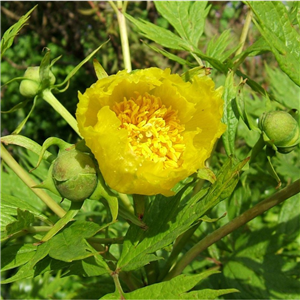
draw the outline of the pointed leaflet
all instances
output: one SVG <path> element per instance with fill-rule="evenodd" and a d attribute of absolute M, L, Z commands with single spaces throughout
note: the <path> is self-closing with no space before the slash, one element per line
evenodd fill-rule
<path fill-rule="evenodd" d="M 245 160 L 239 163 L 233 159 L 229 159 L 218 173 L 216 182 L 211 186 L 209 190 L 202 190 L 191 198 L 190 195 L 193 189 L 191 185 L 184 188 L 173 197 L 156 196 L 152 203 L 143 220 L 149 228 L 146 231 L 136 226 L 131 226 L 128 231 L 123 245 L 123 249 L 117 267 L 125 271 L 130 271 L 138 268 L 152 261 L 160 259 L 154 252 L 170 244 L 181 234 L 187 230 L 202 216 L 211 208 L 230 195 L 234 189 L 239 179 L 239 172 L 246 162 Z"/>
<path fill-rule="evenodd" d="M 37 246 L 31 245 L 33 244 L 27 244 L 21 245 L 15 244 L 17 245 L 10 245 L 6 247 L 3 247 L 1 251 L 1 271 L 9 270 L 25 264 L 26 263 L 34 256 Z"/>
<path fill-rule="evenodd" d="M 197 46 L 200 38 L 203 33 L 205 21 L 207 15 L 209 11 L 209 6 L 207 9 L 207 1 L 197 1 L 193 2 L 187 1 L 155 1 L 155 5 L 160 14 L 173 26 L 178 33 L 184 40 L 189 41 L 193 45 Z"/>
<path fill-rule="evenodd" d="M 207 46 L 206 54 L 211 57 L 218 59 L 222 62 L 227 59 L 230 55 L 236 51 L 239 46 L 240 45 L 236 45 L 236 47 L 232 47 L 229 50 L 225 51 L 228 46 L 229 46 L 230 40 L 230 36 L 231 30 L 226 30 L 219 36 L 215 35 L 209 42 Z"/>
<path fill-rule="evenodd" d="M 184 50 L 183 45 L 188 48 L 189 44 L 177 35 L 168 30 L 158 26 L 150 22 L 145 21 L 142 19 L 136 19 L 129 15 L 125 13 L 125 17 L 130 21 L 137 26 L 141 33 L 143 35 L 147 38 L 152 40 L 157 43 L 165 47 L 178 50 Z"/>
<path fill-rule="evenodd" d="M 126 299 L 214 299 L 218 296 L 238 291 L 234 289 L 218 290 L 210 290 L 208 289 L 189 292 L 197 284 L 202 280 L 213 274 L 220 273 L 217 271 L 206 271 L 200 274 L 190 276 L 186 275 L 181 275 L 176 277 L 171 280 L 155 284 L 136 290 L 132 292 L 123 294 Z M 117 291 L 115 293 L 106 295 L 102 299 L 121 299 Z"/>
<path fill-rule="evenodd" d="M 97 59 L 94 58 L 93 60 L 93 64 L 97 78 L 100 79 L 107 77 L 108 77 L 108 75 L 102 66 Z"/>
<path fill-rule="evenodd" d="M 31 268 L 29 263 L 22 265 L 18 270 L 18 272 L 11 277 L 4 280 L 1 280 L 1 284 L 7 284 L 13 282 L 23 280 L 21 279 L 31 278 L 35 275 L 34 274 L 35 271 Z"/>
<path fill-rule="evenodd" d="M 212 66 L 218 70 L 223 73 L 227 73 L 228 67 L 219 60 L 213 57 L 206 55 L 201 51 L 194 46 L 190 41 L 191 40 L 186 40 L 173 33 L 169 30 L 158 26 L 152 23 L 145 21 L 141 19 L 136 19 L 125 13 L 126 18 L 138 27 L 142 35 L 164 47 L 177 50 L 185 50 L 194 53 L 202 59 L 209 62 Z M 176 61 L 176 59 L 170 57 L 170 53 L 161 51 L 160 52 L 166 56 Z M 153 50 L 158 51 L 158 48 Z"/>
<path fill-rule="evenodd" d="M 108 40 L 101 45 L 91 53 L 82 61 L 70 72 L 69 72 L 67 76 L 62 83 L 56 85 L 55 88 L 61 87 L 68 83 L 68 82 L 76 73 L 81 67 L 83 65 L 92 57 L 107 43 L 110 41 Z"/>
<path fill-rule="evenodd" d="M 25 148 L 39 155 L 41 151 L 42 147 L 37 143 L 29 138 L 26 137 L 21 135 L 8 135 L 0 138 L 1 142 L 2 142 L 6 145 L 7 145 L 11 144 L 20 146 Z M 49 161 L 50 162 L 52 161 L 54 157 L 52 153 L 47 151 L 45 151 L 42 158 Z"/>
<path fill-rule="evenodd" d="M 41 260 L 48 255 L 52 258 L 58 260 L 66 262 L 71 262 L 75 260 L 80 260 L 89 257 L 94 256 L 98 267 L 103 269 L 103 273 L 109 273 L 110 269 L 109 268 L 101 256 L 87 243 L 86 239 L 91 237 L 95 235 L 98 231 L 102 230 L 110 224 L 106 224 L 102 226 L 92 222 L 82 221 L 74 221 L 71 225 L 67 227 L 63 230 L 53 237 L 48 241 L 39 246 L 35 255 L 30 263 L 32 267 Z"/>
<path fill-rule="evenodd" d="M 253 11 L 257 19 L 256 24 L 258 28 L 273 52 L 282 70 L 300 87 L 300 70 L 299 66 L 300 54 L 300 35 L 293 26 L 289 17 L 288 12 L 284 4 L 279 1 L 249 1 L 247 3 Z"/>
<path fill-rule="evenodd" d="M 49 223 L 49 221 L 47 221 L 47 217 L 44 215 L 36 208 L 30 204 L 25 200 L 24 199 L 15 197 L 4 192 L 2 192 L 1 195 L 1 204 L 0 202 L 1 208 L 1 216 L 2 218 L 2 214 L 9 214 L 15 216 L 17 215 L 17 210 L 20 209 L 24 211 L 26 210 L 27 211 L 31 213 L 36 217 L 42 220 Z"/>
<path fill-rule="evenodd" d="M 224 102 L 225 100 L 224 107 L 224 112 L 222 118 L 222 122 L 227 125 L 226 132 L 222 135 L 222 139 L 224 144 L 225 150 L 228 156 L 234 154 L 235 148 L 235 138 L 238 122 L 236 115 L 236 105 L 235 101 L 237 89 L 234 83 L 234 72 L 229 72 L 226 78 L 223 96 Z"/>
<path fill-rule="evenodd" d="M 30 116 L 34 109 L 36 104 L 36 102 L 38 98 L 38 96 L 35 96 L 33 102 L 32 106 L 28 114 L 23 120 L 17 127 L 13 132 L 12 134 L 19 134 L 25 125 Z"/>
<path fill-rule="evenodd" d="M 13 234 L 22 230 L 26 230 L 26 228 L 30 226 L 34 221 L 34 215 L 28 211 L 27 210 L 23 211 L 21 209 L 17 208 L 17 221 L 7 225 L 6 228 L 7 234 L 9 235 Z"/>
<path fill-rule="evenodd" d="M 0 45 L 1 51 L 1 60 L 6 50 L 10 48 L 12 44 L 14 39 L 18 34 L 28 20 L 32 12 L 37 6 L 36 4 L 34 7 L 23 16 L 19 19 L 19 21 L 9 28 L 3 35 L 1 41 L 1 47 Z"/>

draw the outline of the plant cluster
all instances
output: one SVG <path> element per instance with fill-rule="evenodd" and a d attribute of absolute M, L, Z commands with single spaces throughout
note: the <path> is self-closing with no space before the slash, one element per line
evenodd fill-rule
<path fill-rule="evenodd" d="M 300 35 L 300 2 L 247 1 L 243 2 L 172 1 L 138 2 L 134 1 L 58 2 L 4 2 L 2 7 L 4 32 L 1 39 L 2 122 L 1 153 L 1 298 L 6 299 L 299 299 L 300 205 L 299 157 Z"/>

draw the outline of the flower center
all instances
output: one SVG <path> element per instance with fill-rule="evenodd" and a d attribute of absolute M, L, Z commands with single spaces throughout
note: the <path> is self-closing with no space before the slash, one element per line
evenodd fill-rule
<path fill-rule="evenodd" d="M 160 98 L 146 93 L 143 96 L 136 92 L 136 98 L 131 97 L 129 100 L 124 97 L 123 101 L 114 105 L 113 110 L 122 123 L 120 128 L 125 128 L 128 132 L 128 136 L 131 148 L 138 155 L 142 156 L 151 161 L 157 162 L 162 161 L 164 165 L 164 168 L 171 167 L 175 168 L 179 167 L 179 159 L 185 148 L 182 135 L 180 133 L 184 131 L 185 127 L 181 124 L 176 111 L 171 107 L 166 107 L 162 102 Z"/>

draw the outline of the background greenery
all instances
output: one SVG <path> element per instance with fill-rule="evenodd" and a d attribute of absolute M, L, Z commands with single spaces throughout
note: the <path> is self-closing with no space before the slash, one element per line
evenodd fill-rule
<path fill-rule="evenodd" d="M 220 296 L 224 298 L 247 299 L 296 299 L 300 297 L 300 256 L 299 196 L 295 196 L 250 222 L 207 249 L 185 269 L 184 274 L 197 274 L 207 270 L 218 270 L 222 272 L 203 279 L 194 289 L 219 289 L 236 288 L 241 292 Z M 69 71 L 109 37 L 110 41 L 95 56 L 110 75 L 124 68 L 117 20 L 113 10 L 108 2 L 33 2 L 6 2 L 2 3 L 2 34 L 37 3 L 37 9 L 33 11 L 28 23 L 16 38 L 13 47 L 7 51 L 1 65 L 1 85 L 15 77 L 22 76 L 28 66 L 39 65 L 43 55 L 42 51 L 45 46 L 50 49 L 52 58 L 63 55 L 52 69 L 58 82 L 63 81 Z M 51 299 L 97 299 L 114 291 L 114 285 L 110 277 L 105 275 L 83 277 L 74 271 L 64 277 L 63 268 L 53 268 L 53 273 L 46 272 L 33 279 L 23 279 L 1 286 L 2 299 Z M 243 90 L 248 116 L 255 122 L 264 111 L 271 109 L 299 109 L 300 88 L 280 68 L 274 54 L 269 51 L 259 51 L 258 55 L 248 56 L 238 69 L 262 86 L 280 102 L 270 101 L 246 86 Z M 258 155 L 253 167 L 243 173 L 233 194 L 210 211 L 209 217 L 216 220 L 226 212 L 226 216 L 215 222 L 203 222 L 195 232 L 183 250 L 180 256 L 202 238 L 275 192 L 277 184 L 276 180 L 266 172 L 267 166 L 263 152 Z M 215 1 L 209 3 L 211 6 L 205 21 L 204 33 L 201 37 L 198 46 L 203 52 L 219 59 L 225 51 L 235 50 L 243 28 L 248 7 L 240 1 Z M 133 69 L 155 66 L 162 68 L 169 67 L 180 74 L 196 64 L 191 54 L 187 51 L 172 49 L 168 51 L 190 64 L 184 65 L 169 59 L 147 46 L 158 46 L 149 38 L 144 37 L 139 29 L 132 22 L 128 22 L 129 40 Z M 76 136 L 63 119 L 45 102 L 39 102 L 21 134 L 30 138 L 41 144 L 50 136 L 59 137 L 69 142 L 76 142 Z M 96 80 L 92 62 L 87 62 L 72 79 L 69 89 L 57 97 L 73 115 L 76 109 L 78 91 L 82 92 Z M 30 199 L 31 205 L 51 219 L 55 219 L 50 212 L 19 180 L 13 172 L 6 170 L 2 177 L 2 192 L 10 196 L 9 201 L 13 204 L 14 197 Z M 284 187 L 299 178 L 299 148 L 286 155 L 277 153 L 272 161 Z M 128 2 L 127 14 L 136 19 L 140 18 L 175 32 L 174 27 L 158 12 L 153 1 Z M 237 129 L 234 144 L 234 155 L 243 160 L 257 141 L 259 134 L 247 128 L 244 122 L 240 120 L 236 123 Z M 105 209 L 101 203 L 87 200 L 83 209 L 77 217 L 78 220 L 88 220 L 102 224 L 105 220 Z M 11 133 L 30 110 L 29 106 L 10 114 L 2 114 L 1 127 L 2 136 Z M 2 88 L 2 111 L 8 110 L 24 99 L 18 92 L 18 83 L 15 82 Z M 36 164 L 36 156 L 13 146 L 7 147 L 28 171 Z M 211 167 L 216 173 L 227 158 L 224 145 L 221 139 L 211 160 Z M 122 237 L 128 229 L 127 222 L 120 221 L 108 228 L 111 237 Z M 245 48 L 250 47 L 260 38 L 260 32 L 253 23 L 250 28 Z M 300 30 L 293 13 L 300 8 L 293 2 L 285 2 L 298 34 Z M 213 67 L 212 76 L 218 86 L 225 84 L 225 75 Z M 216 41 L 228 29 L 225 47 L 216 51 Z M 47 167 L 46 163 L 33 174 L 37 180 L 44 180 Z M 6 242 L 11 246 L 21 247 L 23 242 L 32 240 L 28 237 Z M 2 274 L 3 279 L 12 277 L 17 272 L 17 268 L 6 268 Z M 116 257 L 120 256 L 122 246 L 115 244 L 110 247 L 110 252 Z M 148 284 L 147 270 L 141 269 L 134 274 Z M 158 251 L 161 256 L 168 258 L 171 249 L 167 247 Z M 2 228 L 14 220 L 2 220 Z M 163 269 L 165 261 L 159 260 L 158 267 Z M 237 75 L 233 81 L 236 86 L 239 82 Z M 12 205 L 15 216 L 18 207 Z M 63 208 L 68 208 L 68 203 L 63 203 Z"/>

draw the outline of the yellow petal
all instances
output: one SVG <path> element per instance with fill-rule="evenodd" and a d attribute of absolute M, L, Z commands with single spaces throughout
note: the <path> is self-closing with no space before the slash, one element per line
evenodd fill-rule
<path fill-rule="evenodd" d="M 225 125 L 221 123 L 223 108 L 222 89 L 215 90 L 214 83 L 209 77 L 194 78 L 193 82 L 184 82 L 177 74 L 171 74 L 169 69 L 163 70 L 156 68 L 151 68 L 132 72 L 121 71 L 114 75 L 99 80 L 89 88 L 83 95 L 79 93 L 79 101 L 76 113 L 79 129 L 87 144 L 97 159 L 101 172 L 107 184 L 112 188 L 122 193 L 151 195 L 160 194 L 167 196 L 174 194 L 171 190 L 174 185 L 204 166 L 205 161 L 210 155 L 214 144 L 225 130 Z"/>

